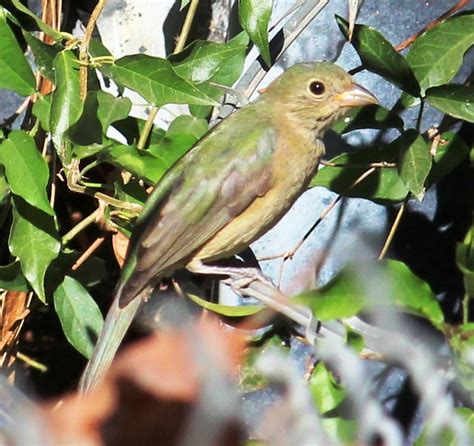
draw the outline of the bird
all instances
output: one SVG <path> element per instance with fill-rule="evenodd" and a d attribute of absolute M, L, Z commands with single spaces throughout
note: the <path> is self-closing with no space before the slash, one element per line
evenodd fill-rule
<path fill-rule="evenodd" d="M 319 162 L 325 151 L 322 136 L 332 123 L 343 116 L 353 107 L 379 103 L 376 97 L 357 83 L 344 69 L 330 62 L 296 63 L 263 90 L 255 101 L 239 109 L 216 125 L 170 168 L 158 182 L 146 202 L 133 230 L 123 271 L 116 287 L 113 300 L 92 355 L 80 380 L 80 392 L 90 391 L 100 382 L 110 365 L 127 330 L 139 308 L 141 301 L 147 298 L 159 281 L 181 268 L 185 268 L 196 274 L 229 274 L 231 269 L 210 264 L 239 253 L 276 224 L 308 186 L 318 169 Z"/>

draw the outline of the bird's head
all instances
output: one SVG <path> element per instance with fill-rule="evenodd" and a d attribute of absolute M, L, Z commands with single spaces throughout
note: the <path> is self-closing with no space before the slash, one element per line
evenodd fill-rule
<path fill-rule="evenodd" d="M 374 104 L 378 104 L 378 100 L 367 90 L 355 83 L 351 76 L 340 67 L 328 62 L 319 62 L 317 63 L 303 63 L 294 65 L 286 71 L 277 79 L 265 89 L 265 99 L 277 104 L 279 111 L 299 125 L 314 131 L 325 129 L 334 121 L 342 116 L 352 107 Z"/>

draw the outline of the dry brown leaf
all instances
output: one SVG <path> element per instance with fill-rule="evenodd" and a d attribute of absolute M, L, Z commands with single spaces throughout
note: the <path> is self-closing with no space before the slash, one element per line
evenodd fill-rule
<path fill-rule="evenodd" d="M 129 238 L 119 231 L 117 231 L 112 237 L 112 243 L 115 256 L 118 263 L 121 268 L 122 268 L 125 261 L 126 256 L 129 242 Z"/>
<path fill-rule="evenodd" d="M 183 329 L 168 331 L 146 338 L 127 349 L 119 356 L 102 384 L 92 393 L 79 398 L 75 395 L 68 396 L 57 410 L 47 410 L 55 441 L 62 444 L 85 443 L 92 445 L 139 444 L 163 444 L 170 445 L 177 444 L 186 428 L 189 417 L 199 400 L 202 382 L 206 380 L 206 368 L 219 368 L 226 376 L 232 376 L 241 360 L 245 345 L 243 336 L 239 333 L 224 331 L 214 321 Z M 240 443 L 242 428 L 238 422 L 229 420 L 217 444 L 233 445 Z M 209 354 L 209 358 L 196 357 L 195 343 L 200 343 Z"/>

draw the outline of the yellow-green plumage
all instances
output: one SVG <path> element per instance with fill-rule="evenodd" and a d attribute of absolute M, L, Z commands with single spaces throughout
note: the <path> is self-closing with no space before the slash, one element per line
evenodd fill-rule
<path fill-rule="evenodd" d="M 315 173 L 324 148 L 321 138 L 325 129 L 352 106 L 375 103 L 376 99 L 366 91 L 353 83 L 352 78 L 340 68 L 330 63 L 296 64 L 269 86 L 257 101 L 237 111 L 213 129 L 170 169 L 152 193 L 136 226 L 123 275 L 116 291 L 114 304 L 109 313 L 93 357 L 87 368 L 82 381 L 83 390 L 93 386 L 108 366 L 138 306 L 135 301 L 132 306 L 126 305 L 139 295 L 144 295 L 163 277 L 182 267 L 193 269 L 194 264 L 228 257 L 239 252 L 276 224 L 306 188 Z"/>

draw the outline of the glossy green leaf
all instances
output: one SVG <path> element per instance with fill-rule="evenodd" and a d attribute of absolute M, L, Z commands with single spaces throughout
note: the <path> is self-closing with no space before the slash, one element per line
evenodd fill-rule
<path fill-rule="evenodd" d="M 90 146 L 94 144 L 105 144 L 106 140 L 105 136 L 108 128 L 113 122 L 127 118 L 131 109 L 131 101 L 127 98 L 118 98 L 104 91 L 92 91 L 88 93 L 84 104 L 82 113 L 79 119 L 67 132 L 68 136 L 74 144 L 85 146 Z"/>
<path fill-rule="evenodd" d="M 189 293 L 185 294 L 195 303 L 201 307 L 218 314 L 229 317 L 244 317 L 253 315 L 266 308 L 262 305 L 255 305 L 235 306 L 231 306 L 214 303 L 208 301 L 199 297 L 199 296 Z"/>
<path fill-rule="evenodd" d="M 62 46 L 58 45 L 50 45 L 33 36 L 31 33 L 24 31 L 23 34 L 34 55 L 36 66 L 42 76 L 53 82 L 55 81 L 54 68 L 53 66 L 54 60 L 58 53 L 62 50 Z"/>
<path fill-rule="evenodd" d="M 365 279 L 362 283 L 359 272 L 361 267 L 356 265 L 345 267 L 337 276 L 321 289 L 304 293 L 294 298 L 296 302 L 306 305 L 311 308 L 317 318 L 321 321 L 346 318 L 356 315 L 370 303 L 366 296 L 366 291 L 371 282 L 383 281 L 390 291 L 392 296 L 381 297 L 381 303 L 387 304 L 391 302 L 409 312 L 426 318 L 439 328 L 443 322 L 444 318 L 437 300 L 427 283 L 418 278 L 403 262 L 388 260 L 383 262 L 373 263 L 374 277 Z M 364 272 L 369 268 L 371 264 L 364 264 Z"/>
<path fill-rule="evenodd" d="M 271 60 L 268 37 L 268 30 L 272 12 L 273 4 L 272 0 L 240 0 L 239 7 L 239 19 L 243 29 L 246 31 L 254 43 L 258 48 L 262 57 L 267 65 L 267 66 L 271 66 Z"/>
<path fill-rule="evenodd" d="M 329 161 L 339 164 L 348 165 L 348 167 L 322 167 L 312 181 L 310 186 L 320 186 L 325 187 L 337 193 L 344 193 L 345 196 L 365 198 L 375 201 L 385 202 L 389 201 L 398 202 L 403 200 L 409 192 L 399 177 L 397 169 L 389 167 L 377 169 L 355 187 L 350 186 L 363 174 L 368 171 L 370 163 L 386 162 L 391 163 L 397 162 L 401 149 L 405 147 L 407 142 L 407 137 L 403 135 L 390 144 L 381 148 L 368 147 L 352 152 L 339 155 Z"/>
<path fill-rule="evenodd" d="M 135 176 L 144 180 L 153 186 L 157 182 L 169 167 L 162 160 L 147 151 L 139 150 L 133 145 L 126 145 L 116 144 L 101 151 L 98 156 L 100 160 L 109 162 L 130 172 Z"/>
<path fill-rule="evenodd" d="M 418 134 L 415 130 L 410 130 L 406 133 L 413 136 L 412 142 L 402 149 L 402 153 L 399 168 L 399 174 L 401 179 L 409 191 L 420 201 L 423 199 L 425 188 L 425 182 L 431 169 L 432 159 L 430 152 L 430 144 L 424 140 L 422 136 Z"/>
<path fill-rule="evenodd" d="M 318 362 L 311 374 L 308 384 L 315 404 L 319 413 L 323 414 L 334 409 L 344 400 L 346 393 L 341 385 L 337 383 L 332 374 L 326 367 L 323 362 Z"/>
<path fill-rule="evenodd" d="M 8 25 L 5 11 L 0 6 L 0 40 L 1 44 L 0 59 L 0 88 L 12 90 L 22 96 L 27 96 L 35 93 L 36 82 L 35 78 L 28 62 L 22 51 L 20 46 L 17 41 L 13 32 Z"/>
<path fill-rule="evenodd" d="M 365 68 L 381 76 L 396 85 L 401 89 L 417 97 L 420 91 L 418 83 L 410 66 L 404 57 L 398 53 L 379 31 L 364 25 L 355 25 L 351 43 L 358 53 Z M 346 38 L 349 39 L 348 30 L 348 23 L 340 17 L 336 16 L 339 27 Z"/>
<path fill-rule="evenodd" d="M 344 134 L 354 130 L 365 129 L 383 129 L 392 128 L 403 129 L 404 123 L 402 118 L 395 113 L 381 106 L 375 105 L 369 105 L 371 106 L 359 107 L 354 109 L 345 117 L 337 121 L 331 128 L 338 133 Z"/>
<path fill-rule="evenodd" d="M 41 127 L 46 131 L 49 132 L 50 121 L 51 103 L 51 94 L 44 96 L 39 96 L 34 103 L 32 108 L 32 112 L 35 117 L 39 119 Z"/>
<path fill-rule="evenodd" d="M 186 115 L 181 115 L 174 119 L 171 123 L 166 134 L 168 136 L 187 134 L 193 136 L 197 142 L 208 130 L 209 126 L 206 120 Z"/>
<path fill-rule="evenodd" d="M 211 82 L 220 85 L 231 87 L 238 79 L 242 72 L 245 60 L 246 50 L 249 40 L 248 35 L 244 32 L 242 32 L 229 41 L 226 45 L 234 49 L 227 59 L 213 75 L 206 84 L 202 84 L 201 88 L 210 96 L 217 99 L 223 96 L 224 92 L 223 90 L 214 86 L 210 85 Z M 190 111 L 193 116 L 201 118 L 207 117 L 211 111 L 210 107 L 190 105 Z"/>
<path fill-rule="evenodd" d="M 46 271 L 53 260 L 58 256 L 60 248 L 60 244 L 54 219 L 53 217 L 30 205 L 19 196 L 14 196 L 14 204 L 13 221 L 9 239 L 9 244 L 10 252 L 20 260 L 21 268 L 25 277 L 28 281 L 40 299 L 45 303 L 46 297 L 44 290 L 44 279 Z"/>
<path fill-rule="evenodd" d="M 162 140 L 149 146 L 148 151 L 160 159 L 164 166 L 168 169 L 195 144 L 196 140 L 191 134 L 179 134 L 178 135 L 164 136 Z"/>
<path fill-rule="evenodd" d="M 62 152 L 64 139 L 67 131 L 80 117 L 82 112 L 82 102 L 80 98 L 79 71 L 79 64 L 74 53 L 68 49 L 59 53 L 54 60 L 55 78 L 56 88 L 52 94 L 52 102 L 50 118 L 50 129 L 52 134 L 52 138 L 57 150 Z"/>
<path fill-rule="evenodd" d="M 62 33 L 52 28 L 44 22 L 37 16 L 25 6 L 22 4 L 20 0 L 11 0 L 11 4 L 17 9 L 11 12 L 18 18 L 18 12 L 24 15 L 35 24 L 35 30 L 39 30 L 43 32 L 52 38 L 56 41 L 59 41 L 64 39 L 68 39 L 72 37 L 71 35 L 66 33 Z"/>
<path fill-rule="evenodd" d="M 239 38 L 231 41 L 225 44 L 203 41 L 197 41 L 183 53 L 171 56 L 169 59 L 173 64 L 173 68 L 178 75 L 192 82 L 199 84 L 209 80 L 235 55 L 246 51 L 248 39 Z M 189 53 L 184 59 L 182 57 Z"/>
<path fill-rule="evenodd" d="M 127 118 L 130 112 L 132 105 L 132 103 L 130 99 L 126 97 L 116 97 L 104 91 L 98 91 L 96 92 L 98 106 L 97 113 L 98 118 L 102 126 L 103 131 L 106 132 L 108 128 L 113 122 Z"/>
<path fill-rule="evenodd" d="M 433 28 L 427 31 L 413 42 L 406 57 L 420 85 L 422 95 L 428 88 L 442 85 L 451 81 L 461 67 L 464 53 L 474 44 L 474 13 L 465 15 L 453 17 L 437 25 Z"/>
<path fill-rule="evenodd" d="M 24 292 L 28 291 L 28 284 L 21 270 L 20 261 L 14 261 L 8 265 L 0 266 L 0 289 L 12 291 Z"/>
<path fill-rule="evenodd" d="M 64 280 L 58 287 L 54 293 L 54 307 L 59 318 L 66 337 L 73 347 L 87 358 L 91 357 L 94 345 L 101 331 L 103 323 L 102 315 L 97 305 L 86 289 L 75 279 L 66 275 Z"/>
<path fill-rule="evenodd" d="M 137 55 L 126 56 L 116 61 L 114 65 L 105 65 L 99 68 L 106 75 L 113 79 L 119 85 L 132 89 L 141 95 L 144 99 L 157 106 L 168 104 L 186 104 L 209 105 L 216 105 L 216 102 L 193 83 L 179 76 L 174 70 L 171 64 L 168 60 L 143 54 L 135 54 Z"/>
<path fill-rule="evenodd" d="M 441 135 L 442 141 L 438 146 L 433 160 L 433 164 L 427 180 L 428 187 L 437 182 L 448 174 L 469 155 L 470 149 L 459 135 L 451 132 L 446 132 Z"/>
<path fill-rule="evenodd" d="M 5 174 L 10 188 L 13 193 L 21 197 L 31 205 L 52 216 L 54 212 L 50 205 L 46 190 L 49 179 L 49 167 L 37 148 L 33 138 L 23 131 L 16 130 L 10 133 L 8 139 L 5 139 L 0 145 L 0 163 L 5 167 Z"/>
<path fill-rule="evenodd" d="M 431 106 L 449 115 L 470 122 L 474 123 L 474 85 L 465 86 L 452 84 L 429 88 L 426 92 L 426 99 Z"/>

